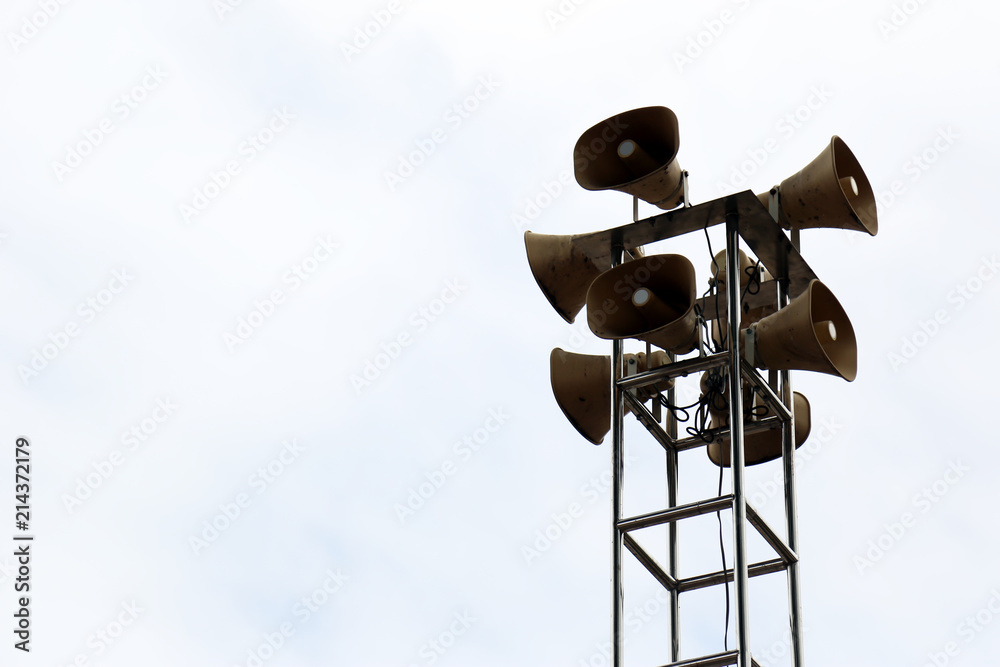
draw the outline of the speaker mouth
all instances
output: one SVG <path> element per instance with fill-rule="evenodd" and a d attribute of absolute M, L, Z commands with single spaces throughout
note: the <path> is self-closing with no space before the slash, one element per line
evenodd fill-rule
<path fill-rule="evenodd" d="M 825 354 L 827 359 L 840 376 L 848 381 L 853 381 L 857 375 L 857 343 L 853 327 L 843 308 L 830 289 L 818 280 L 810 282 L 812 321 L 819 323 L 830 322 L 836 338 L 832 340 L 821 340 L 815 327 L 811 328 L 814 338 Z"/>
<path fill-rule="evenodd" d="M 844 141 L 839 136 L 834 135 L 831 140 L 833 155 L 834 170 L 840 183 L 842 192 L 852 211 L 854 218 L 859 225 L 872 236 L 876 235 L 878 231 L 877 209 L 875 196 L 871 185 L 856 157 Z M 845 188 L 845 179 L 851 179 L 853 185 L 856 190 Z"/>
<path fill-rule="evenodd" d="M 779 370 L 806 370 L 835 375 L 852 382 L 857 376 L 857 343 L 853 327 L 845 311 L 830 289 L 817 279 L 810 282 L 805 291 L 780 310 L 751 325 L 750 329 L 755 335 L 755 367 Z"/>
<path fill-rule="evenodd" d="M 683 255 L 666 254 L 650 256 L 628 262 L 603 273 L 594 280 L 587 294 L 588 324 L 595 335 L 606 340 L 636 338 L 679 354 L 687 353 L 697 347 L 697 320 L 694 310 L 697 288 L 693 264 Z"/>

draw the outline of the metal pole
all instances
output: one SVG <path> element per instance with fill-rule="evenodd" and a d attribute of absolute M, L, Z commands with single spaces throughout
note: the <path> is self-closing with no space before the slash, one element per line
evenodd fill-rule
<path fill-rule="evenodd" d="M 799 551 L 797 524 L 797 507 L 795 481 L 795 448 L 794 444 L 795 420 L 793 394 L 789 370 L 780 371 L 781 398 L 792 414 L 792 419 L 784 423 L 782 429 L 782 443 L 785 509 L 787 528 L 787 545 L 798 557 Z M 802 646 L 799 565 L 798 560 L 788 565 L 787 576 L 790 634 L 790 649 L 793 667 L 804 667 Z M 788 280 L 780 280 L 778 286 L 778 306 L 783 309 L 789 303 Z M 797 229 L 793 229 L 792 239 L 796 250 L 799 247 Z"/>
<path fill-rule="evenodd" d="M 746 510 L 744 480 L 744 446 L 740 336 L 740 283 L 738 213 L 730 211 L 726 216 L 727 250 L 727 304 L 728 336 L 730 353 L 729 373 L 731 465 L 733 504 L 734 556 L 734 583 L 736 607 L 736 630 L 739 653 L 737 667 L 752 667 L 749 646 L 748 589 L 748 562 L 746 548 Z"/>
<path fill-rule="evenodd" d="M 679 601 L 680 591 L 671 589 L 670 594 L 671 615 L 670 620 L 671 654 L 671 662 L 680 662 L 680 618 Z M 666 451 L 668 509 L 677 507 L 678 467 L 678 451 L 672 448 Z M 673 579 L 677 581 L 679 568 L 677 550 L 677 522 L 673 521 L 668 524 L 668 572 Z M 668 410 L 666 418 L 667 430 L 669 436 L 676 442 L 678 433 L 677 422 L 672 411 Z M 677 405 L 675 387 L 671 386 L 667 394 L 670 405 Z M 669 354 L 669 362 L 674 363 L 674 354 Z"/>
<path fill-rule="evenodd" d="M 622 518 L 623 505 L 622 498 L 624 471 L 624 399 L 616 381 L 622 377 L 623 343 L 622 339 L 614 339 L 612 345 L 612 371 L 611 375 L 612 389 L 612 479 L 613 535 L 612 560 L 612 587 L 613 591 L 612 610 L 612 666 L 619 667 L 623 664 L 624 630 L 624 607 L 622 577 L 623 533 L 618 525 Z M 612 248 L 611 259 L 612 268 L 621 265 L 623 258 L 623 247 L 620 241 L 615 241 Z"/>

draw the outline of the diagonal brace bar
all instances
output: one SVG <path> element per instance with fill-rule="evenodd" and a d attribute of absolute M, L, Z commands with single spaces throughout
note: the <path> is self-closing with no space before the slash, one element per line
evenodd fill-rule
<path fill-rule="evenodd" d="M 665 450 L 670 451 L 674 449 L 675 443 L 671 437 L 666 433 L 645 406 L 641 403 L 628 391 L 623 391 L 622 395 L 632 412 L 650 433 Z"/>
<path fill-rule="evenodd" d="M 775 549 L 782 561 L 788 564 L 798 562 L 798 556 L 773 530 L 751 505 L 747 504 L 747 519 L 758 531 L 763 538 Z"/>
<path fill-rule="evenodd" d="M 661 568 L 652 557 L 648 555 L 642 547 L 630 536 L 630 535 L 624 534 L 624 545 L 649 572 L 655 578 L 668 590 L 673 591 L 677 589 L 678 582 Z"/>

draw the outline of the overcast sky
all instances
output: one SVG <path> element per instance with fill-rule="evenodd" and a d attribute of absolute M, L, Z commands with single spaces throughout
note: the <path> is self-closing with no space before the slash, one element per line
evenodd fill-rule
<path fill-rule="evenodd" d="M 4 665 L 402 666 L 603 665 L 610 631 L 610 447 L 586 443 L 566 421 L 550 393 L 548 357 L 554 346 L 593 355 L 611 352 L 580 317 L 570 326 L 552 310 L 527 269 L 522 233 L 581 234 L 631 222 L 631 198 L 619 192 L 585 192 L 572 178 L 572 147 L 583 130 L 614 114 L 641 106 L 667 105 L 680 120 L 680 152 L 695 204 L 744 189 L 764 191 L 807 164 L 838 134 L 853 150 L 880 198 L 878 236 L 823 228 L 802 233 L 802 254 L 850 315 L 860 345 L 857 381 L 800 371 L 793 382 L 812 404 L 813 432 L 800 454 L 799 505 L 805 656 L 809 665 L 988 665 L 1000 649 L 995 427 L 997 356 L 987 347 L 1000 323 L 1000 284 L 992 173 L 1000 145 L 997 119 L 1000 10 L 984 2 L 719 0 L 710 3 L 400 0 L 348 3 L 206 0 L 153 3 L 18 0 L 4 4 L 0 152 L 0 382 L 6 529 L 0 559 Z M 628 665 L 667 664 L 669 615 L 654 581 L 627 560 Z M 785 577 L 756 578 L 750 588 L 752 646 L 761 665 L 787 665 Z M 664 504 L 662 449 L 629 419 L 627 513 L 653 510 Z M 718 588 L 682 596 L 683 657 L 723 650 L 726 602 Z M 681 572 L 692 576 L 721 568 L 716 518 L 708 515 L 681 528 Z M 15 534 L 30 534 L 30 655 L 15 649 Z M 681 455 L 682 502 L 714 495 L 719 471 L 698 449 Z M 779 462 L 748 469 L 749 499 L 780 527 Z M 17 437 L 30 440 L 30 528 L 16 529 L 14 475 Z M 649 247 L 690 257 L 703 290 L 711 257 L 701 234 Z M 640 541 L 663 559 L 664 531 L 650 530 Z M 681 384 L 681 397 L 697 396 L 694 377 Z M 772 557 L 754 542 L 751 557 Z"/>

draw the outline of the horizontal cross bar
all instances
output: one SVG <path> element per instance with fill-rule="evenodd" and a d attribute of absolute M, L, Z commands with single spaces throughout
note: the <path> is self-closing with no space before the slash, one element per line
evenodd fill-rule
<path fill-rule="evenodd" d="M 674 508 L 637 516 L 619 521 L 616 527 L 623 532 L 664 524 L 725 509 L 731 509 L 734 496 L 730 494 L 712 499 L 692 503 Z"/>
<path fill-rule="evenodd" d="M 678 580 L 678 590 L 682 592 L 704 588 L 732 581 L 733 577 L 733 569 L 727 570 L 685 579 Z M 749 577 L 753 577 L 782 571 L 786 569 L 786 565 L 780 558 L 749 565 Z"/>

